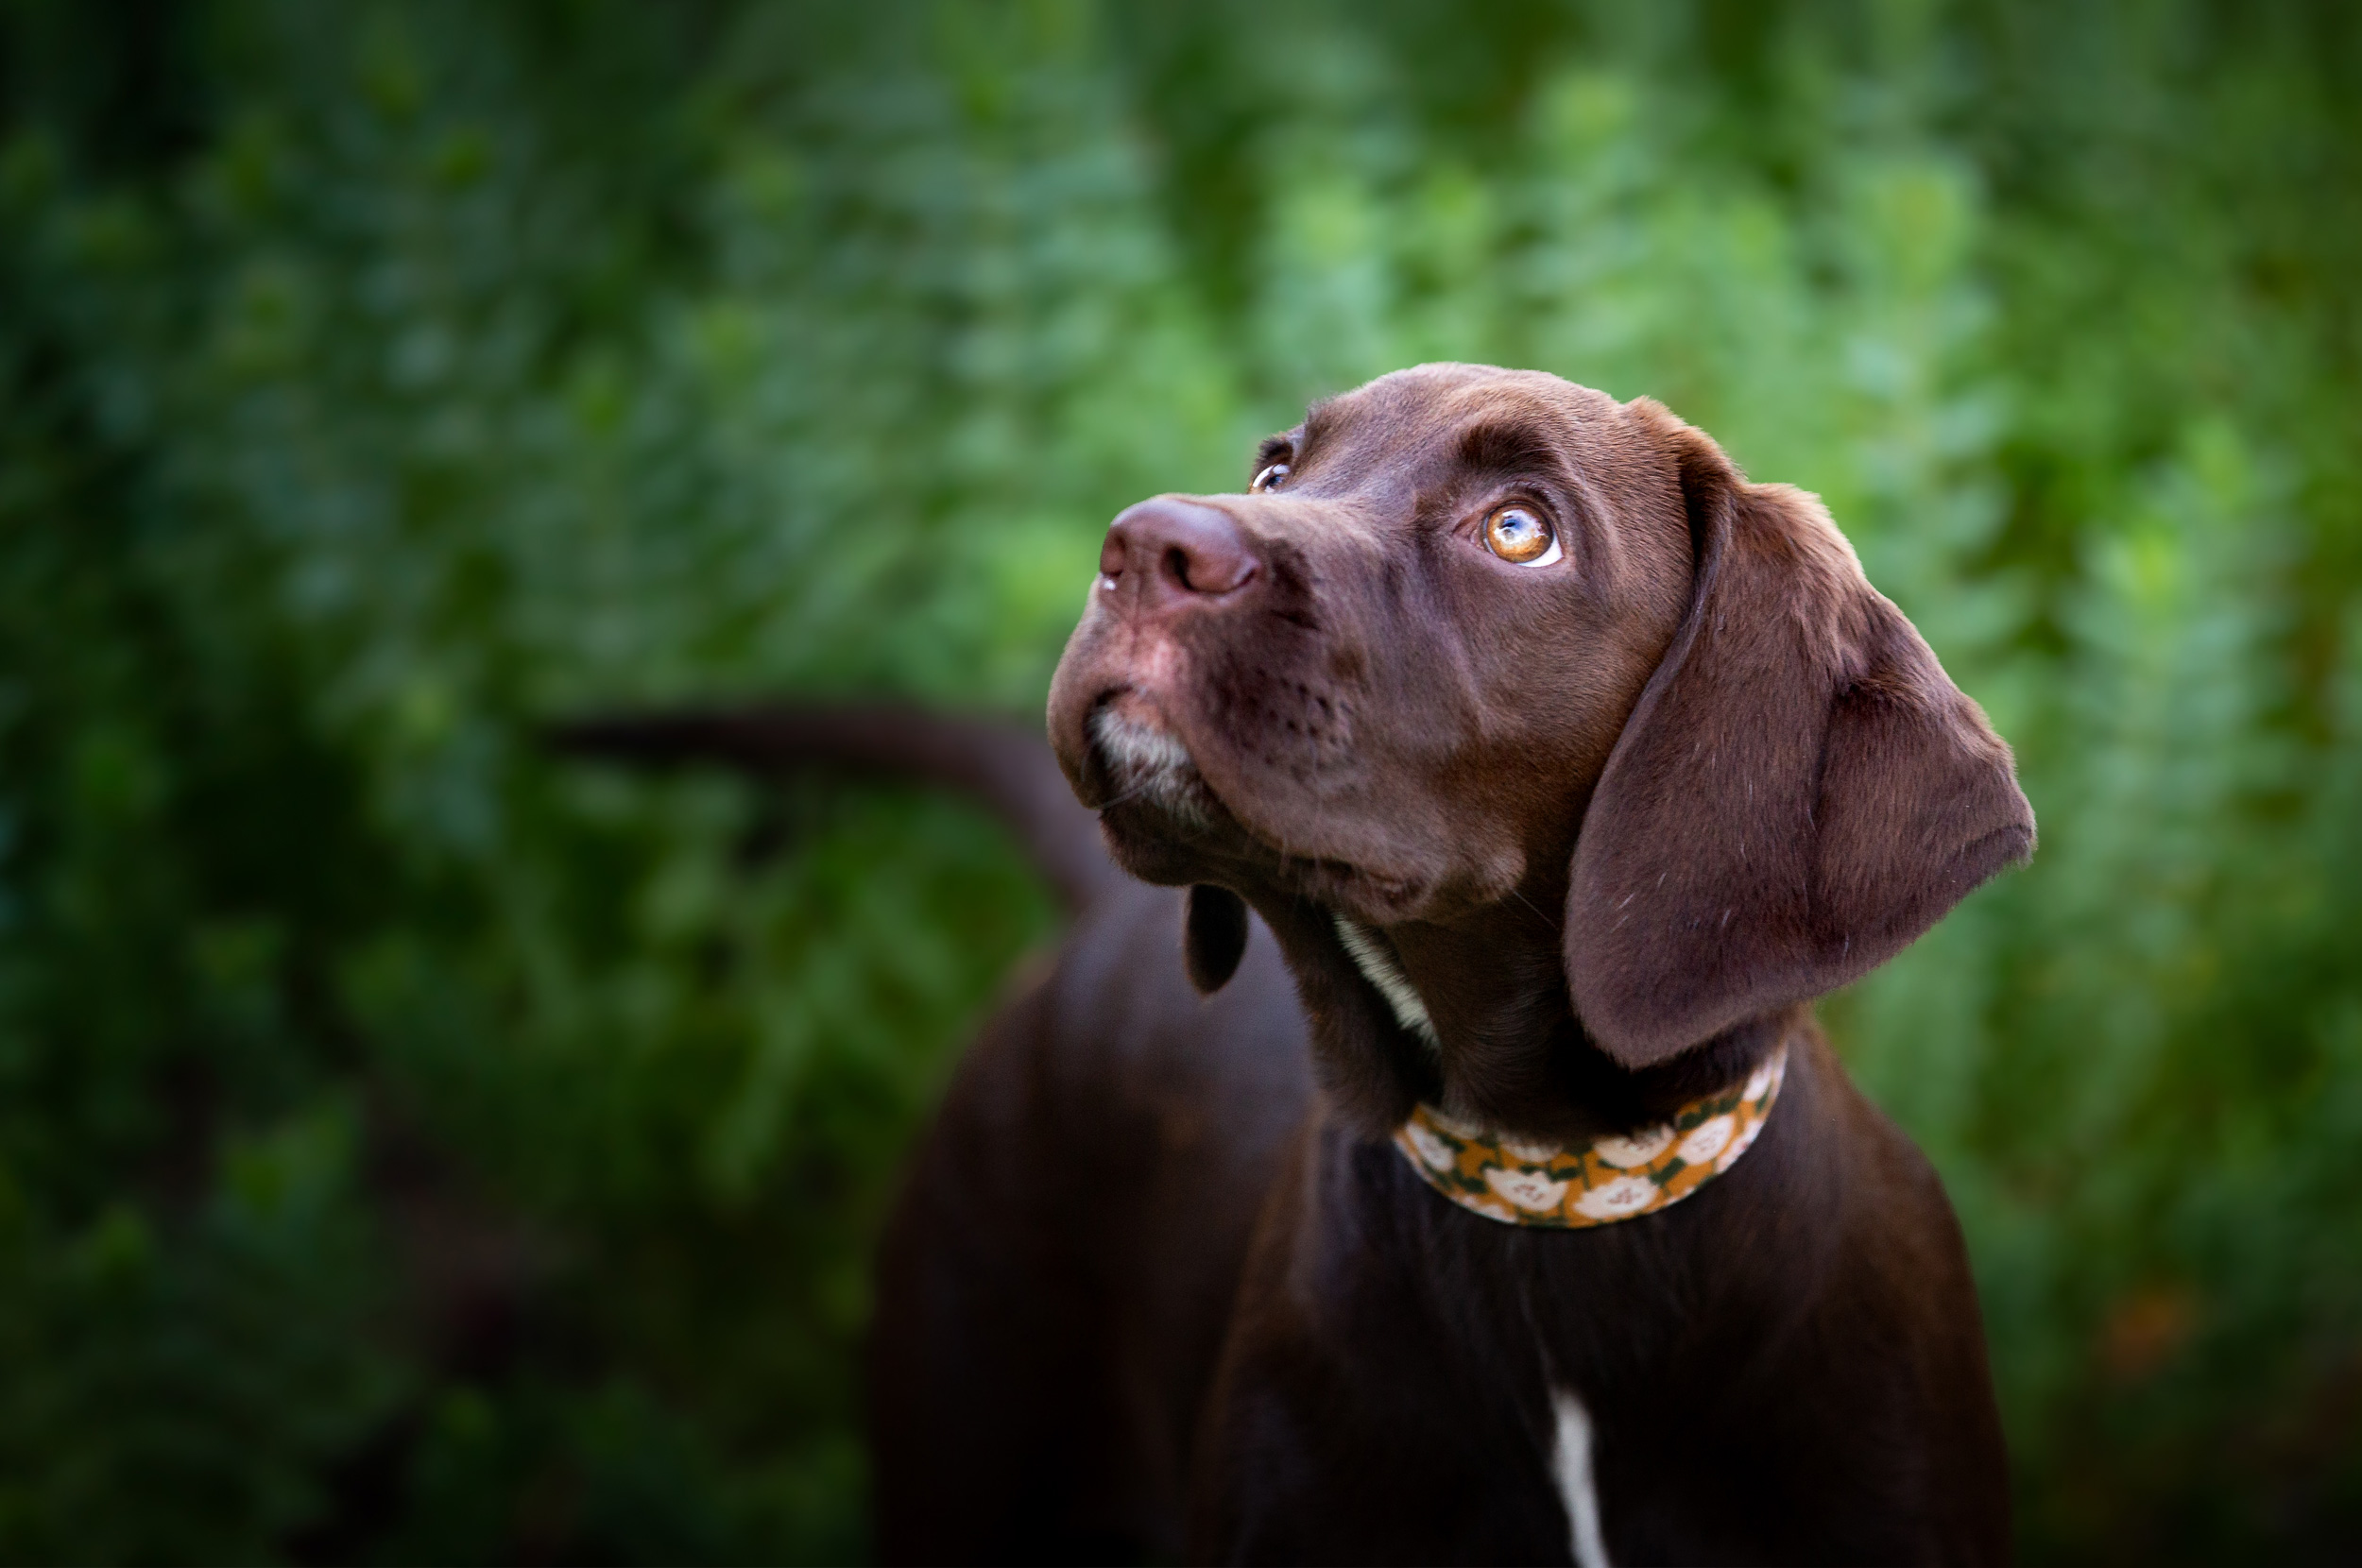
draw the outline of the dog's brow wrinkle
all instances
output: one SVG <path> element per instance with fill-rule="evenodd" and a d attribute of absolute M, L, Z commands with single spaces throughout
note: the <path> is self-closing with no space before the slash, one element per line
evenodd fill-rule
<path fill-rule="evenodd" d="M 1559 467 L 1559 443 L 1554 433 L 1539 421 L 1524 418 L 1488 419 L 1470 427 L 1462 435 L 1458 449 L 1462 461 L 1473 467 L 1490 469 L 1526 469 Z"/>
<path fill-rule="evenodd" d="M 1301 427 L 1303 434 L 1303 447 L 1308 449 L 1317 440 L 1330 434 L 1339 421 L 1338 400 L 1328 399 L 1317 401 L 1309 406 L 1306 418 Z"/>

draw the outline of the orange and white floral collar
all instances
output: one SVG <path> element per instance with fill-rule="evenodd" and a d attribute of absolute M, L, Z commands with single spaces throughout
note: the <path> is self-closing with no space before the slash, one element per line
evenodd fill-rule
<path fill-rule="evenodd" d="M 1686 1104 L 1669 1120 L 1633 1133 L 1564 1147 L 1523 1140 L 1469 1126 L 1422 1103 L 1394 1136 L 1398 1149 L 1428 1185 L 1463 1208 L 1503 1223 L 1557 1228 L 1585 1228 L 1627 1219 L 1666 1208 L 1690 1195 L 1734 1165 L 1758 1136 L 1784 1082 L 1789 1046 L 1784 1041 L 1742 1084 Z"/>

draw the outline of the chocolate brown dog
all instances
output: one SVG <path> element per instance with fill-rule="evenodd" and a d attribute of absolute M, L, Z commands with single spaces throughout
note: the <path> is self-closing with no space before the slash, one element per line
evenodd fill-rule
<path fill-rule="evenodd" d="M 1996 1560 L 2008 1548 L 2004 1460 L 1976 1299 L 1956 1221 L 1925 1159 L 1854 1090 L 1808 1019 L 1809 1000 L 1889 958 L 2034 840 L 2008 751 L 1806 494 L 1746 482 L 1710 440 L 1645 399 L 1623 404 L 1545 375 L 1447 364 L 1404 371 L 1326 402 L 1261 451 L 1245 494 L 1144 501 L 1117 518 L 1049 703 L 1054 755 L 1132 885 L 1077 850 L 1083 813 L 1045 800 L 1008 737 L 933 730 L 936 773 L 955 755 L 1051 860 L 1082 912 L 1057 964 L 986 1026 L 922 1149 L 882 1255 L 871 1371 L 880 1546 L 902 1561 L 1140 1558 L 1354 1561 Z M 674 751 L 903 762 L 915 731 L 877 716 L 676 726 Z"/>

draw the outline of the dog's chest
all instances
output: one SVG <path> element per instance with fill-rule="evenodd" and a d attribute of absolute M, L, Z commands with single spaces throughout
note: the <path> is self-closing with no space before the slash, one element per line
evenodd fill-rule
<path fill-rule="evenodd" d="M 1572 1389 L 1553 1389 L 1549 1391 L 1553 1424 L 1552 1477 L 1567 1517 L 1570 1554 L 1579 1568 L 1605 1568 L 1609 1561 L 1603 1541 L 1592 1456 L 1594 1435 L 1590 1413 Z"/>

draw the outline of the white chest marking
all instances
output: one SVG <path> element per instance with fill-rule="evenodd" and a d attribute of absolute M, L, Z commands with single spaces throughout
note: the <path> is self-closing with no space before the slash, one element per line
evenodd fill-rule
<path fill-rule="evenodd" d="M 1439 1037 L 1420 997 L 1391 954 L 1365 929 L 1341 913 L 1332 916 L 1341 942 L 1361 973 L 1388 1002 L 1399 1024 L 1432 1048 L 1440 1048 Z"/>
<path fill-rule="evenodd" d="M 1556 1428 L 1552 1465 L 1555 1481 L 1568 1520 L 1572 1556 L 1579 1568 L 1610 1568 L 1603 1542 L 1592 1465 L 1593 1429 L 1587 1411 L 1572 1389 L 1553 1389 L 1550 1395 Z"/>

